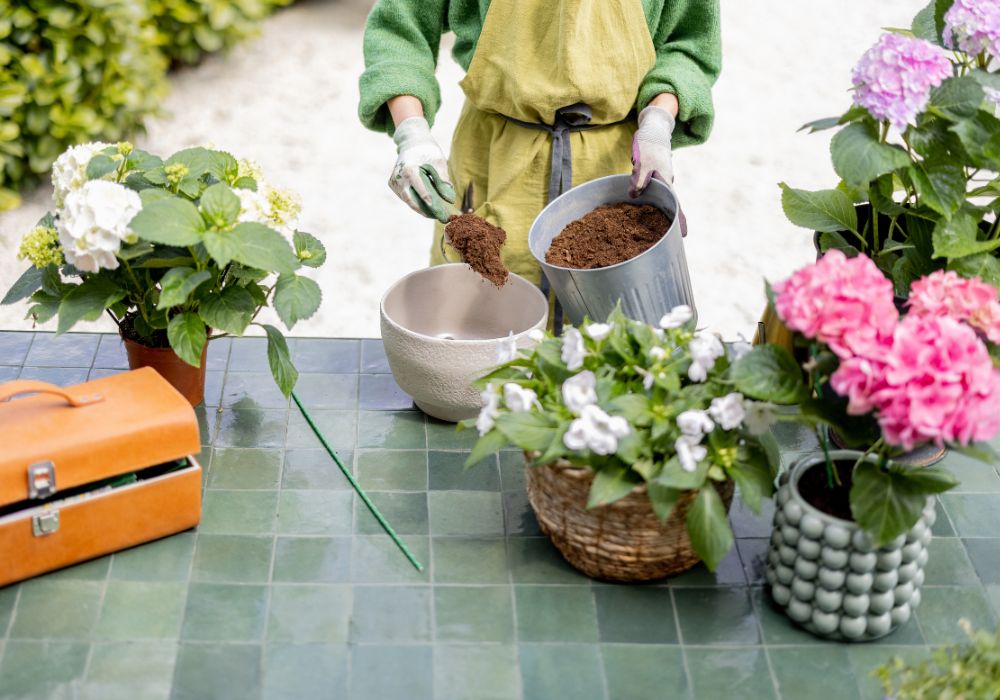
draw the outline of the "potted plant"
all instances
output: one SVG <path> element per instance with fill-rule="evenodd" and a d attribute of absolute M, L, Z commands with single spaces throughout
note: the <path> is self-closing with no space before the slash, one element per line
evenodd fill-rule
<path fill-rule="evenodd" d="M 901 453 L 926 443 L 945 445 L 988 461 L 997 459 L 983 443 L 1000 430 L 1000 374 L 995 343 L 1000 337 L 1000 305 L 995 288 L 977 279 L 967 279 L 941 270 L 913 283 L 906 316 L 901 316 L 893 300 L 893 285 L 867 256 L 849 257 L 834 249 L 771 290 L 775 311 L 792 333 L 795 353 L 775 344 L 760 345 L 735 363 L 730 373 L 737 390 L 754 399 L 793 406 L 777 415 L 779 420 L 802 422 L 816 429 L 822 450 L 801 460 L 781 476 L 767 569 L 772 598 L 792 619 L 818 635 L 835 639 L 866 640 L 883 636 L 907 621 L 918 602 L 935 513 L 933 495 L 955 486 L 955 478 L 942 468 L 909 466 L 895 461 Z M 854 450 L 831 450 L 825 428 L 835 429 Z"/>
<path fill-rule="evenodd" d="M 88 143 L 69 148 L 53 165 L 54 207 L 22 241 L 19 255 L 32 263 L 1 301 L 5 305 L 29 298 L 28 316 L 40 324 L 57 317 L 57 333 L 67 332 L 80 320 L 95 320 L 106 313 L 113 318 L 126 345 L 131 368 L 153 365 L 195 405 L 203 399 L 206 342 L 226 334 L 241 335 L 252 323 L 265 330 L 270 368 L 281 391 L 288 396 L 297 378 L 283 334 L 276 327 L 255 321 L 261 309 L 271 305 L 288 328 L 316 312 L 322 297 L 317 283 L 297 273 L 302 266 L 317 267 L 325 261 L 325 249 L 314 236 L 294 229 L 300 206 L 290 194 L 267 183 L 254 163 L 238 161 L 229 153 L 205 148 L 185 148 L 165 160 L 127 144 Z"/>
<path fill-rule="evenodd" d="M 995 0 L 934 0 L 915 17 L 911 31 L 887 31 L 860 60 L 853 71 L 853 105 L 843 115 L 806 124 L 811 131 L 838 128 L 830 147 L 834 169 L 841 180 L 835 189 L 808 191 L 781 185 L 783 210 L 792 223 L 815 231 L 818 253 L 837 248 L 850 254 L 865 253 L 893 280 L 896 295 L 906 297 L 914 279 L 944 268 L 968 277 L 977 276 L 1000 288 L 1000 178 L 1000 121 L 995 113 L 1000 100 L 1000 30 L 997 25 Z"/>
<path fill-rule="evenodd" d="M 468 460 L 470 465 L 509 444 L 526 452 L 529 499 L 542 529 L 571 564 L 593 578 L 623 581 L 651 580 L 686 570 L 701 560 L 713 571 L 734 543 L 726 513 L 736 484 L 744 500 L 755 511 L 772 492 L 774 471 L 758 436 L 768 430 L 756 403 L 734 392 L 729 374 L 732 359 L 750 348 L 744 344 L 727 350 L 716 336 L 694 333 L 691 308 L 679 305 L 655 327 L 626 318 L 618 307 L 604 323 L 584 323 L 581 331 L 571 327 L 560 338 L 538 332 L 534 349 L 517 356 L 514 348 L 503 365 L 482 380 L 484 405 L 479 417 L 466 423 L 479 429 L 480 438 Z"/>

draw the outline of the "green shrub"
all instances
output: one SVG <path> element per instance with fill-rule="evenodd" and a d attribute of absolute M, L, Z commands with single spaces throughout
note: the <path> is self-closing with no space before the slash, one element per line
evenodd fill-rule
<path fill-rule="evenodd" d="M 69 145 L 99 138 L 116 141 L 141 125 L 143 117 L 155 111 L 165 92 L 165 59 L 157 47 L 158 35 L 142 4 L 133 0 L 34 0 L 0 16 L 0 210 L 18 206 L 17 191 L 43 177 L 54 160 Z"/>

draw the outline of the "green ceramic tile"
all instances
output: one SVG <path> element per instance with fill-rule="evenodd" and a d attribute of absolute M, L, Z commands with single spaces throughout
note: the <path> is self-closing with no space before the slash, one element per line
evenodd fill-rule
<path fill-rule="evenodd" d="M 283 395 L 277 386 L 270 372 L 239 372 L 231 371 L 226 374 L 223 390 L 221 405 L 226 408 L 258 408 L 262 409 L 279 408 L 286 408 L 289 404 L 289 399 Z"/>
<path fill-rule="evenodd" d="M 475 429 L 465 429 L 459 430 L 455 424 L 428 417 L 427 422 L 427 430 L 428 448 L 432 450 L 471 450 L 478 440 L 479 436 Z"/>
<path fill-rule="evenodd" d="M 508 537 L 537 537 L 543 534 L 526 493 L 523 489 L 519 491 L 506 491 L 502 494 L 504 510 L 505 530 Z"/>
<path fill-rule="evenodd" d="M 362 374 L 359 378 L 359 407 L 364 410 L 405 410 L 413 408 L 413 400 L 396 382 L 392 375 L 378 374 L 374 375 Z"/>
<path fill-rule="evenodd" d="M 303 373 L 358 373 L 360 364 L 361 341 L 352 339 L 309 339 L 301 338 L 297 340 L 294 355 L 294 362 L 297 369 Z"/>
<path fill-rule="evenodd" d="M 429 493 L 431 533 L 435 535 L 502 535 L 504 531 L 501 495 L 497 493 L 468 491 L 440 491 Z"/>
<path fill-rule="evenodd" d="M 117 334 L 105 334 L 100 337 L 97 351 L 93 364 L 93 368 L 128 369 L 128 361 L 127 354 L 123 340 Z"/>
<path fill-rule="evenodd" d="M 214 408 L 208 408 L 203 404 L 195 407 L 195 414 L 198 420 L 202 446 L 213 444 L 218 431 L 218 425 L 220 416 L 220 412 Z M 207 463 L 202 466 L 207 467 Z"/>
<path fill-rule="evenodd" d="M 354 604 L 350 630 L 350 640 L 355 643 L 409 643 L 431 640 L 431 591 L 430 587 L 379 586 L 375 587 L 355 586 L 354 591 Z"/>
<path fill-rule="evenodd" d="M 950 493 L 970 492 L 975 493 L 995 493 L 1000 492 L 1000 480 L 995 469 L 989 465 L 957 453 L 950 452 L 942 464 L 958 479 L 959 483 Z"/>
<path fill-rule="evenodd" d="M 331 447 L 340 452 L 353 450 L 357 441 L 357 413 L 352 410 L 309 410 L 314 423 Z M 322 443 L 302 415 L 293 407 L 289 415 L 286 443 L 287 447 L 297 449 L 322 448 Z"/>
<path fill-rule="evenodd" d="M 979 581 L 962 541 L 956 538 L 933 538 L 928 547 L 928 559 L 925 569 L 925 585 L 978 585 Z"/>
<path fill-rule="evenodd" d="M 434 589 L 436 639 L 457 642 L 511 642 L 515 637 L 512 592 L 509 586 L 439 586 Z"/>
<path fill-rule="evenodd" d="M 217 645 L 198 643 L 182 643 L 178 651 L 171 700 L 245 700 L 258 697 L 261 675 L 261 647 L 257 645 Z"/>
<path fill-rule="evenodd" d="M 95 643 L 86 674 L 86 680 L 79 693 L 82 700 L 167 700 L 170 696 L 177 651 L 176 641 L 129 642 Z"/>
<path fill-rule="evenodd" d="M 36 367 L 77 368 L 88 368 L 92 365 L 100 338 L 98 334 L 75 333 L 71 332 L 60 336 L 48 333 L 37 333 L 24 362 L 25 366 Z"/>
<path fill-rule="evenodd" d="M 232 339 L 228 365 L 229 371 L 258 371 L 262 372 L 270 370 L 267 355 L 267 342 L 265 338 L 244 337 Z M 295 339 L 288 339 L 291 353 L 295 351 Z"/>
<path fill-rule="evenodd" d="M 518 637 L 521 642 L 598 642 L 598 629 L 593 590 L 588 586 L 541 586 L 519 585 L 515 587 L 515 597 Z"/>
<path fill-rule="evenodd" d="M 672 589 L 684 644 L 757 644 L 759 640 L 758 626 L 747 590 L 742 588 L 717 587 L 713 588 L 680 588 Z"/>
<path fill-rule="evenodd" d="M 768 653 L 781 696 L 785 698 L 808 698 L 812 700 L 855 700 L 860 698 L 846 645 L 825 645 L 821 646 L 769 648 Z"/>
<path fill-rule="evenodd" d="M 396 491 L 423 491 L 427 489 L 427 453 L 422 450 L 363 450 L 358 452 L 358 480 L 363 489 L 369 490 Z"/>
<path fill-rule="evenodd" d="M 232 338 L 221 338 L 210 341 L 206 359 L 206 366 L 209 371 L 219 371 L 226 370 L 229 366 L 230 355 L 232 344 Z M 268 369 L 267 363 L 266 358 L 262 369 Z M 233 367 L 234 371 L 238 368 Z"/>
<path fill-rule="evenodd" d="M 296 393 L 302 403 L 308 410 L 319 409 L 353 409 L 357 406 L 358 398 L 358 374 L 333 374 L 301 373 L 296 388 Z"/>
<path fill-rule="evenodd" d="M 229 448 L 230 449 L 214 449 L 211 468 L 207 484 L 209 488 L 226 489 L 276 489 L 281 479 L 282 451 L 278 450 Z"/>
<path fill-rule="evenodd" d="M 78 580 L 101 581 L 107 578 L 109 569 L 111 565 L 112 556 L 105 556 L 59 570 L 46 575 L 46 580 Z"/>
<path fill-rule="evenodd" d="M 426 449 L 426 435 L 423 414 L 417 411 L 397 412 L 373 411 L 363 411 L 359 413 L 358 446 L 365 448 L 402 449 Z"/>
<path fill-rule="evenodd" d="M 685 675 L 683 657 L 680 647 L 664 646 L 648 646 L 615 645 L 602 647 L 603 665 L 607 683 L 609 700 L 639 700 L 657 697 L 683 698 L 688 697 L 687 679 Z M 719 696 L 704 696 L 710 698 Z"/>
<path fill-rule="evenodd" d="M 871 676 L 872 670 L 884 664 L 888 663 L 891 658 L 898 657 L 906 663 L 918 663 L 927 658 L 929 654 L 926 648 L 913 646 L 889 646 L 879 645 L 873 646 L 860 644 L 847 646 L 847 650 L 855 677 L 863 700 L 885 700 L 885 695 L 879 680 Z"/>
<path fill-rule="evenodd" d="M 385 700 L 430 700 L 433 696 L 433 655 L 431 646 L 396 646 L 367 645 L 353 647 L 351 651 L 350 692 L 346 697 Z"/>
<path fill-rule="evenodd" d="M 764 648 L 740 649 L 700 648 L 689 648 L 685 651 L 695 697 L 706 698 L 719 698 L 724 697 L 730 700 L 764 700 L 768 698 L 776 698 Z"/>
<path fill-rule="evenodd" d="M 277 539 L 272 579 L 277 582 L 343 582 L 349 579 L 351 540 L 345 537 L 280 537 Z"/>
<path fill-rule="evenodd" d="M 764 500 L 760 513 L 755 513 L 739 498 L 734 498 L 730 511 L 730 519 L 734 535 L 738 538 L 769 538 L 771 533 L 774 509 L 773 500 Z"/>
<path fill-rule="evenodd" d="M 950 519 L 940 499 L 936 499 L 935 507 L 936 517 L 932 530 L 933 537 L 955 537 L 956 535 Z"/>
<path fill-rule="evenodd" d="M 289 411 L 282 409 L 226 408 L 219 415 L 219 425 L 215 443 L 216 447 L 280 448 L 285 446 L 286 430 Z"/>
<path fill-rule="evenodd" d="M 0 382 L 7 382 L 18 378 L 21 370 L 21 366 L 14 366 L 0 365 Z"/>
<path fill-rule="evenodd" d="M 982 539 L 969 539 L 962 541 L 981 582 L 985 584 L 1000 584 L 1000 538 Z M 933 552 L 931 558 L 928 562 L 928 567 L 933 559 Z M 933 544 L 937 540 L 931 540 Z"/>
<path fill-rule="evenodd" d="M 35 334 L 27 332 L 14 332 L 6 331 L 0 333 L 0 365 L 6 365 L 19 366 L 23 363 Z"/>
<path fill-rule="evenodd" d="M 521 644 L 519 650 L 524 700 L 551 700 L 555 698 L 571 698 L 575 700 L 603 700 L 604 696 L 599 648 L 595 645 L 559 645 Z"/>
<path fill-rule="evenodd" d="M 449 537 L 441 537 L 434 540 L 434 574 L 435 582 L 444 583 L 508 583 L 508 576 L 506 542 L 501 538 L 486 539 Z"/>
<path fill-rule="evenodd" d="M 525 458 L 521 452 L 505 450 L 498 453 L 499 467 L 501 475 L 502 487 L 504 491 L 524 491 L 526 487 L 525 462 Z"/>
<path fill-rule="evenodd" d="M 188 586 L 183 583 L 166 583 L 119 581 L 110 581 L 107 586 L 102 609 L 94 634 L 96 638 L 113 640 L 176 639 L 180 632 Z"/>
<path fill-rule="evenodd" d="M 213 411 L 222 403 L 222 395 L 225 379 L 225 372 L 219 371 L 207 371 L 204 392 L 204 397 L 202 406 L 211 407 Z"/>
<path fill-rule="evenodd" d="M 823 641 L 798 626 L 789 618 L 772 602 L 769 588 L 753 588 L 751 592 L 754 608 L 759 620 L 764 642 L 769 645 L 805 645 L 822 644 Z"/>
<path fill-rule="evenodd" d="M 40 578 L 22 584 L 13 623 L 10 630 L 10 638 L 53 639 L 86 639 L 95 626 L 100 608 L 102 583 L 87 581 L 50 581 Z"/>
<path fill-rule="evenodd" d="M 3 657 L 0 663 L 0 693 L 6 698 L 21 700 L 75 700 L 77 694 L 75 686 L 83 677 L 90 649 L 89 642 L 25 641 L 9 641 L 5 644 Z"/>
<path fill-rule="evenodd" d="M 274 585 L 271 589 L 270 613 L 267 634 L 267 638 L 272 641 L 301 643 L 324 642 L 347 642 L 353 603 L 351 586 L 335 585 Z"/>
<path fill-rule="evenodd" d="M 987 584 L 984 588 L 986 594 L 991 604 L 991 606 L 995 616 L 1000 620 L 1000 584 Z"/>
<path fill-rule="evenodd" d="M 561 554 L 547 538 L 541 537 L 508 539 L 511 577 L 514 583 L 569 583 L 582 584 L 588 582 L 588 578 L 568 564 Z"/>
<path fill-rule="evenodd" d="M 276 525 L 277 532 L 281 534 L 322 535 L 346 535 L 351 533 L 353 516 L 353 493 L 346 491 L 322 491 L 318 490 L 300 491 L 286 491 L 280 492 Z"/>
<path fill-rule="evenodd" d="M 69 386 L 85 382 L 89 373 L 87 368 L 36 367 L 26 366 L 19 372 L 18 379 L 41 381 L 61 386 Z"/>
<path fill-rule="evenodd" d="M 282 473 L 282 489 L 292 489 L 351 490 L 350 483 L 332 458 L 322 449 L 290 449 L 285 451 L 284 463 Z M 337 452 L 344 466 L 353 473 L 354 452 L 350 450 Z"/>
<path fill-rule="evenodd" d="M 996 508 L 998 497 L 984 494 L 943 494 L 940 498 L 951 519 L 953 525 L 959 537 L 994 537 L 1000 530 L 1000 508 Z"/>
<path fill-rule="evenodd" d="M 0 640 L 6 636 L 10 620 L 12 619 L 19 591 L 19 586 L 14 584 L 0 589 Z"/>
<path fill-rule="evenodd" d="M 269 536 L 223 535 L 202 534 L 198 538 L 191 578 L 195 581 L 207 582 L 266 583 L 270 575 L 273 544 L 273 538 Z"/>
<path fill-rule="evenodd" d="M 975 621 L 978 627 L 992 630 L 996 625 L 996 619 L 984 590 L 980 586 L 954 587 L 925 587 L 921 590 L 922 596 L 916 615 L 928 643 L 935 645 L 966 641 L 966 636 L 959 626 L 958 621 L 963 618 Z"/>
<path fill-rule="evenodd" d="M 459 452 L 429 451 L 428 456 L 429 488 L 433 490 L 500 491 L 500 478 L 496 459 L 492 456 L 467 469 L 465 465 L 469 453 Z"/>
<path fill-rule="evenodd" d="M 430 564 L 429 538 L 425 536 L 406 535 L 402 539 L 415 558 L 425 567 L 424 571 L 417 571 L 409 562 L 391 538 L 385 535 L 356 535 L 351 538 L 352 552 L 351 572 L 353 581 L 361 583 L 427 583 L 430 579 L 430 574 L 427 568 Z"/>
<path fill-rule="evenodd" d="M 301 700 L 307 698 L 347 698 L 347 692 L 349 651 L 345 645 L 320 644 L 299 645 L 295 644 L 268 644 L 265 654 L 263 677 L 262 700 Z"/>
<path fill-rule="evenodd" d="M 383 344 L 380 339 L 362 339 L 362 347 L 361 370 L 366 373 L 380 373 L 385 374 L 391 372 Z"/>
<path fill-rule="evenodd" d="M 199 529 L 199 533 L 222 534 L 267 534 L 273 532 L 278 495 L 278 491 L 234 491 L 208 490 L 203 497 L 202 519 Z"/>
<path fill-rule="evenodd" d="M 185 640 L 247 642 L 259 642 L 264 630 L 268 591 L 267 587 L 261 586 L 206 583 L 191 583 L 188 595 L 181 637 Z"/>
<path fill-rule="evenodd" d="M 737 540 L 736 545 L 739 553 L 747 583 L 752 586 L 765 584 L 766 579 L 767 556 L 769 544 L 769 540 L 764 538 L 745 538 Z"/>
<path fill-rule="evenodd" d="M 793 453 L 812 452 L 819 447 L 818 441 L 813 431 L 796 423 L 786 422 L 778 422 L 772 425 L 771 431 L 778 443 L 783 453 Z"/>
<path fill-rule="evenodd" d="M 709 571 L 702 562 L 691 569 L 669 579 L 669 585 L 677 587 L 735 586 L 744 586 L 746 582 L 743 565 L 736 547 L 734 546 L 717 566 L 715 571 Z"/>
<path fill-rule="evenodd" d="M 445 646 L 435 647 L 434 662 L 435 696 L 436 700 L 519 700 L 521 696 L 521 686 L 517 650 L 514 646 L 479 645 Z"/>
<path fill-rule="evenodd" d="M 428 517 L 427 494 L 423 492 L 372 492 L 367 493 L 371 500 L 399 535 L 426 535 L 428 531 Z M 355 518 L 355 531 L 361 534 L 379 534 L 385 532 L 381 525 L 364 505 L 359 503 Z"/>
<path fill-rule="evenodd" d="M 195 543 L 195 535 L 191 532 L 185 532 L 119 552 L 114 553 L 110 575 L 112 579 L 155 581 L 179 581 L 188 579 Z"/>
<path fill-rule="evenodd" d="M 678 642 L 677 626 L 670 591 L 663 587 L 621 586 L 601 586 L 593 589 L 598 619 L 601 643 L 674 644 Z"/>

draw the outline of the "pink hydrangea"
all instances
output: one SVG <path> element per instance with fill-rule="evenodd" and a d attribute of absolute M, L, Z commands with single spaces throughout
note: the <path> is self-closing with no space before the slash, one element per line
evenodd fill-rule
<path fill-rule="evenodd" d="M 1000 373 L 994 367 L 986 347 L 970 327 L 949 317 L 909 315 L 897 325 L 891 350 L 884 356 L 885 368 L 880 383 L 867 399 L 875 406 L 884 438 L 888 443 L 908 450 L 923 442 L 966 444 L 991 439 L 1000 428 Z"/>
<path fill-rule="evenodd" d="M 885 388 L 886 365 L 881 359 L 856 356 L 843 360 L 831 378 L 831 385 L 835 392 L 849 399 L 847 412 L 851 415 L 865 415 L 877 408 L 873 398 L 875 393 Z"/>
<path fill-rule="evenodd" d="M 977 55 L 986 50 L 994 59 L 1000 60 L 1000 0 L 955 0 L 951 7 L 944 16 L 944 26 L 943 37 L 947 46 L 959 49 L 971 55 Z"/>
<path fill-rule="evenodd" d="M 946 316 L 969 324 L 981 332 L 993 343 L 1000 343 L 1000 301 L 995 287 L 976 278 L 964 278 L 952 271 L 937 271 L 913 283 L 908 303 L 911 314 L 921 315 Z"/>
<path fill-rule="evenodd" d="M 917 115 L 923 112 L 929 100 L 931 90 L 952 75 L 952 66 L 945 50 L 927 41 L 892 33 L 884 33 L 875 44 L 862 57 L 854 68 L 852 79 L 855 87 L 854 102 L 866 109 L 878 120 L 887 120 L 898 129 L 905 129 L 908 124 L 915 124 Z"/>
<path fill-rule="evenodd" d="M 843 360 L 855 355 L 875 356 L 891 342 L 892 333 L 898 319 L 898 312 L 893 302 L 893 285 L 865 255 L 849 258 L 841 251 L 831 250 L 817 262 L 795 273 L 789 279 L 774 285 L 776 310 L 790 329 L 827 344 Z"/>

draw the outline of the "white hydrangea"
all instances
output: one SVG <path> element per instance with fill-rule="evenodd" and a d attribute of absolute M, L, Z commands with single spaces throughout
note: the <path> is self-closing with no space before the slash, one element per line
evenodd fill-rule
<path fill-rule="evenodd" d="M 537 395 L 533 390 L 523 387 L 516 383 L 511 382 L 504 385 L 503 390 L 504 403 L 509 410 L 516 413 L 529 411 L 534 407 L 539 405 Z"/>
<path fill-rule="evenodd" d="M 696 471 L 698 463 L 707 457 L 707 448 L 699 442 L 701 438 L 688 435 L 683 435 L 675 441 L 675 449 L 680 463 L 683 470 L 690 472 Z"/>
<path fill-rule="evenodd" d="M 745 406 L 746 414 L 744 419 L 744 423 L 748 432 L 752 435 L 758 436 L 766 433 L 777 419 L 777 410 L 775 405 L 767 402 L 746 401 Z"/>
<path fill-rule="evenodd" d="M 259 165 L 251 161 L 239 161 L 239 175 L 252 177 L 257 185 L 257 191 L 236 187 L 234 191 L 240 199 L 241 209 L 238 222 L 253 222 L 265 225 L 281 233 L 291 242 L 302 209 L 299 196 L 289 190 L 276 187 L 262 177 Z"/>
<path fill-rule="evenodd" d="M 716 360 L 725 353 L 725 349 L 718 337 L 712 334 L 702 334 L 697 336 L 690 342 L 689 349 L 692 358 L 692 362 L 689 368 L 688 375 L 692 382 L 702 382 L 707 379 L 708 371 L 714 367 Z"/>
<path fill-rule="evenodd" d="M 678 305 L 665 315 L 661 319 L 659 324 L 662 329 L 674 329 L 679 328 L 685 324 L 693 318 L 693 311 L 689 305 Z"/>
<path fill-rule="evenodd" d="M 601 341 L 609 336 L 613 328 L 613 324 L 591 323 L 584 327 L 585 332 L 595 341 Z"/>
<path fill-rule="evenodd" d="M 54 199 L 57 207 L 62 207 L 68 194 L 79 189 L 87 182 L 86 169 L 90 161 L 96 154 L 112 145 L 104 142 L 91 142 L 70 147 L 59 156 L 52 165 L 51 179 L 54 190 Z"/>
<path fill-rule="evenodd" d="M 580 415 L 585 407 L 597 403 L 596 384 L 596 377 L 592 371 L 585 370 L 564 381 L 561 390 L 564 405 L 576 415 Z"/>
<path fill-rule="evenodd" d="M 586 353 L 583 336 L 575 327 L 569 327 L 564 331 L 561 358 L 569 370 L 574 371 L 578 369 L 582 366 Z"/>
<path fill-rule="evenodd" d="M 746 413 L 744 406 L 744 396 L 740 393 L 734 392 L 721 397 L 714 398 L 711 402 L 709 412 L 719 426 L 724 430 L 732 430 L 737 428 L 743 423 Z"/>
<path fill-rule="evenodd" d="M 495 420 L 499 413 L 499 409 L 501 397 L 494 384 L 490 383 L 487 386 L 485 391 L 481 393 L 482 407 L 476 422 L 476 427 L 481 437 L 492 429 L 495 425 Z"/>
<path fill-rule="evenodd" d="M 711 432 L 715 427 L 713 422 L 709 415 L 706 411 L 694 409 L 689 409 L 678 415 L 676 422 L 678 427 L 685 436 L 693 437 L 700 441 L 703 434 Z"/>
<path fill-rule="evenodd" d="M 608 414 L 596 405 L 589 405 L 584 408 L 581 416 L 572 422 L 563 439 L 565 446 L 569 449 L 575 451 L 589 450 L 599 455 L 607 455 L 614 454 L 618 448 L 619 440 L 631 434 L 631 429 L 626 419 Z"/>
<path fill-rule="evenodd" d="M 667 354 L 666 349 L 660 346 L 653 346 L 649 352 L 650 357 L 656 361 L 661 361 L 665 358 Z"/>
<path fill-rule="evenodd" d="M 132 242 L 136 237 L 129 227 L 130 222 L 142 208 L 141 201 L 137 193 L 119 184 L 101 180 L 93 180 L 68 193 L 63 206 L 58 213 L 56 224 L 66 261 L 84 272 L 96 272 L 100 269 L 115 269 L 119 266 L 116 256 L 123 242 Z"/>

